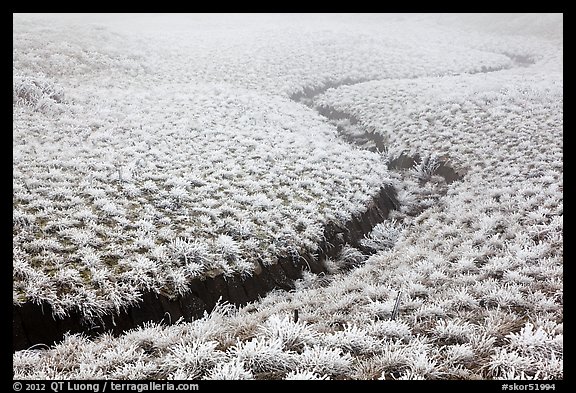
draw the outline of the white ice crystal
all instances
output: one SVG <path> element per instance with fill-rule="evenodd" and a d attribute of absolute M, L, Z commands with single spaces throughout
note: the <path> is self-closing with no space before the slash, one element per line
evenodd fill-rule
<path fill-rule="evenodd" d="M 317 252 L 327 221 L 344 223 L 363 212 L 383 185 L 394 184 L 402 207 L 365 239 L 376 253 L 362 262 L 349 247 L 345 258 L 331 264 L 333 274 L 318 276 L 306 271 L 293 292 L 275 292 L 240 309 L 219 303 L 211 314 L 190 323 L 148 326 L 113 337 L 107 334 L 91 339 L 73 335 L 51 348 L 41 345 L 12 354 L 14 379 L 175 378 L 238 379 L 246 378 L 324 379 L 359 378 L 404 379 L 472 378 L 479 379 L 563 379 L 563 63 L 562 14 L 405 15 L 365 14 L 298 15 L 192 14 L 134 17 L 85 15 L 105 25 L 71 24 L 71 15 L 13 15 L 13 302 L 49 302 L 58 317 L 77 310 L 93 320 L 140 301 L 143 289 L 185 293 L 191 280 L 207 274 L 250 274 L 259 258 L 264 265 L 274 264 L 277 256 Z M 337 128 L 305 103 L 357 118 L 353 131 L 378 133 L 388 144 L 382 156 L 348 144 Z M 386 163 L 402 155 L 425 157 L 413 168 L 388 171 Z M 457 180 L 449 182 L 433 174 L 440 159 L 457 172 Z M 402 292 L 397 319 L 390 320 L 397 292 Z M 322 93 L 296 102 L 290 99 L 314 90 Z M 298 323 L 289 317 L 296 308 L 301 313 Z M 340 120 L 340 127 L 352 127 L 349 120 Z"/>
<path fill-rule="evenodd" d="M 254 378 L 252 372 L 245 369 L 243 362 L 237 359 L 234 359 L 228 362 L 223 362 L 216 364 L 209 374 L 204 378 L 210 380 L 249 380 Z"/>
<path fill-rule="evenodd" d="M 301 349 L 306 345 L 311 345 L 318 340 L 318 334 L 314 331 L 304 322 L 296 322 L 289 316 L 281 317 L 277 315 L 273 315 L 261 325 L 259 328 L 263 336 L 273 340 L 278 339 L 282 342 L 283 348 L 290 350 L 296 350 Z"/>
<path fill-rule="evenodd" d="M 292 371 L 285 376 L 284 380 L 328 380 L 331 378 L 327 375 L 319 375 L 316 373 L 305 370 L 295 370 L 297 371 Z"/>
<path fill-rule="evenodd" d="M 164 357 L 162 367 L 167 370 L 177 373 L 185 373 L 187 379 L 197 379 L 225 357 L 224 353 L 216 349 L 218 343 L 214 341 L 202 342 L 198 340 L 184 344 L 177 344 L 169 349 L 169 354 Z M 175 377 L 179 376 L 175 373 Z"/>
<path fill-rule="evenodd" d="M 249 341 L 239 342 L 232 347 L 228 352 L 230 356 L 237 358 L 245 364 L 247 369 L 251 370 L 254 373 L 261 372 L 288 371 L 294 366 L 295 359 L 293 353 L 283 350 L 284 345 L 279 338 L 271 339 L 257 337 Z"/>

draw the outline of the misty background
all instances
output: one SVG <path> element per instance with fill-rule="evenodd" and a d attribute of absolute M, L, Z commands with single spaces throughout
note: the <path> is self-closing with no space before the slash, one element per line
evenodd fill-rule
<path fill-rule="evenodd" d="M 256 14 L 244 13 L 45 13 L 41 14 L 13 14 L 34 18 L 39 18 L 67 24 L 94 24 L 106 26 L 115 31 L 184 31 L 198 29 L 204 30 L 230 28 L 255 22 L 267 24 L 272 28 L 277 21 L 300 23 L 318 23 L 324 20 L 339 21 L 344 29 L 348 24 L 365 23 L 373 25 L 412 20 L 437 23 L 441 25 L 454 26 L 465 29 L 504 34 L 536 35 L 542 38 L 559 39 L 563 38 L 563 14 L 559 13 L 459 13 L 437 14 L 403 13 L 330 13 L 326 14 L 306 13 L 260 13 Z"/>

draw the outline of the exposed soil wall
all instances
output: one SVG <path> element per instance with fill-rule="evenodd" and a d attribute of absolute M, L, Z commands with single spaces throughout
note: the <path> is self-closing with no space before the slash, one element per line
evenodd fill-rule
<path fill-rule="evenodd" d="M 364 213 L 352 218 L 343 225 L 328 224 L 324 231 L 324 237 L 316 257 L 311 253 L 292 257 L 279 258 L 275 264 L 267 266 L 260 263 L 253 275 L 245 278 L 238 276 L 226 277 L 222 275 L 202 280 L 198 279 L 191 282 L 189 292 L 184 296 L 173 298 L 161 294 L 150 292 L 143 293 L 141 302 L 115 315 L 108 315 L 97 321 L 83 321 L 78 312 L 73 312 L 67 317 L 62 319 L 53 317 L 50 304 L 40 304 L 26 303 L 21 306 L 13 306 L 13 351 L 22 350 L 37 344 L 51 345 L 62 340 L 66 332 L 94 335 L 107 331 L 118 334 L 128 329 L 136 327 L 148 321 L 163 322 L 167 324 L 173 323 L 182 317 L 187 322 L 201 317 L 205 311 L 212 310 L 219 298 L 236 305 L 243 305 L 255 300 L 276 288 L 287 290 L 293 289 L 295 280 L 301 277 L 304 270 L 320 273 L 327 271 L 324 262 L 328 257 L 335 258 L 346 243 L 356 247 L 362 238 L 370 232 L 373 227 L 387 218 L 391 210 L 397 209 L 399 205 L 394 188 L 390 186 L 381 188 Z"/>
<path fill-rule="evenodd" d="M 438 159 L 438 165 L 432 173 L 434 175 L 442 176 L 448 184 L 458 180 L 461 180 L 464 175 L 464 171 L 457 171 L 449 165 L 447 159 Z M 417 154 L 411 156 L 403 153 L 396 158 L 389 161 L 388 168 L 393 170 L 402 169 L 410 169 L 417 165 L 421 162 L 422 158 Z"/>
<path fill-rule="evenodd" d="M 266 266 L 260 263 L 253 275 L 246 277 L 235 276 L 225 277 L 223 275 L 191 281 L 188 294 L 175 298 L 160 293 L 146 292 L 139 303 L 118 313 L 108 315 L 97 321 L 84 321 L 78 312 L 71 312 L 68 317 L 61 319 L 53 317 L 50 304 L 25 303 L 21 306 L 13 306 L 13 351 L 25 349 L 37 344 L 51 345 L 62 340 L 66 332 L 94 335 L 107 331 L 117 334 L 148 321 L 173 323 L 182 317 L 187 322 L 201 317 L 205 312 L 213 309 L 219 299 L 237 305 L 243 305 L 265 295 L 273 289 L 290 290 L 294 288 L 294 281 L 302 277 L 304 269 L 316 273 L 328 272 L 324 262 L 328 258 L 335 259 L 345 244 L 361 249 L 360 241 L 378 224 L 384 221 L 392 210 L 399 208 L 396 192 L 391 186 L 383 187 L 363 213 L 340 225 L 331 222 L 324 228 L 324 239 L 318 246 L 318 250 L 301 255 L 278 258 L 275 264 Z M 313 88 L 306 88 L 301 92 L 292 95 L 291 99 L 312 107 L 329 120 L 335 122 L 340 136 L 349 143 L 374 151 L 384 151 L 386 139 L 379 133 L 360 127 L 359 120 L 352 115 L 330 107 L 314 106 L 314 97 L 330 88 L 363 82 L 359 80 L 346 79 L 337 83 L 329 83 Z M 418 155 L 410 156 L 403 154 L 388 163 L 388 169 L 410 169 L 422 160 Z M 443 176 L 449 184 L 463 176 L 449 166 L 447 160 L 440 160 L 433 174 Z M 337 123 L 340 121 L 356 127 L 349 128 Z"/>

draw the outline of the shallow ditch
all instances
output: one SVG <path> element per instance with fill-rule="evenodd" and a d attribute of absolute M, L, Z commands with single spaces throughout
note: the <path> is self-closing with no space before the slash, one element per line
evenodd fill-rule
<path fill-rule="evenodd" d="M 62 319 L 53 316 L 51 306 L 47 304 L 26 303 L 22 306 L 13 306 L 13 351 L 25 349 L 37 344 L 51 345 L 62 340 L 66 332 L 85 334 L 93 337 L 106 331 L 118 334 L 149 321 L 171 324 L 180 318 L 190 321 L 201 317 L 205 311 L 211 311 L 219 299 L 237 305 L 244 305 L 261 297 L 275 289 L 294 290 L 294 281 L 302 277 L 304 269 L 319 274 L 328 272 L 325 263 L 326 258 L 335 258 L 346 244 L 359 247 L 360 242 L 372 229 L 376 225 L 384 221 L 392 210 L 400 208 L 395 191 L 391 186 L 382 187 L 364 213 L 353 217 L 341 226 L 330 222 L 324 229 L 324 239 L 315 251 L 305 254 L 279 258 L 275 264 L 267 266 L 260 263 L 253 275 L 246 278 L 238 276 L 225 277 L 221 275 L 211 278 L 193 280 L 190 284 L 190 290 L 186 295 L 176 298 L 152 292 L 144 292 L 141 302 L 117 314 L 108 315 L 97 321 L 85 321 L 77 311 Z"/>
<path fill-rule="evenodd" d="M 104 332 L 110 332 L 116 335 L 150 321 L 170 324 L 182 318 L 187 322 L 201 317 L 205 311 L 211 311 L 220 299 L 240 306 L 264 296 L 274 289 L 291 290 L 295 287 L 294 282 L 302 276 L 303 271 L 307 270 L 317 274 L 329 273 L 325 263 L 327 258 L 335 259 L 346 245 L 365 251 L 360 242 L 378 224 L 384 221 L 392 211 L 400 208 L 395 189 L 391 186 L 383 186 L 362 214 L 352 217 L 344 224 L 328 223 L 324 229 L 324 239 L 315 250 L 304 254 L 278 258 L 275 264 L 265 266 L 261 262 L 251 276 L 243 277 L 237 275 L 226 277 L 222 275 L 194 280 L 190 283 L 188 293 L 179 297 L 171 297 L 160 293 L 144 292 L 140 302 L 117 313 L 107 315 L 95 321 L 84 320 L 78 311 L 73 311 L 65 318 L 54 317 L 50 304 L 36 304 L 29 302 L 21 306 L 13 306 L 13 351 L 26 349 L 36 345 L 51 345 L 61 341 L 66 333 L 83 333 L 89 336 L 95 336 Z M 338 82 L 330 82 L 314 88 L 306 88 L 290 97 L 316 110 L 331 122 L 335 123 L 340 136 L 349 143 L 364 149 L 380 152 L 385 151 L 386 143 L 384 136 L 372 130 L 365 130 L 355 116 L 327 107 L 314 107 L 314 97 L 331 88 L 365 82 L 366 80 L 345 79 Z M 403 153 L 388 163 L 388 168 L 393 170 L 410 169 L 421 162 L 422 158 L 417 155 L 411 156 Z M 443 177 L 448 184 L 463 177 L 448 165 L 448 160 L 440 159 L 433 173 Z"/>
<path fill-rule="evenodd" d="M 443 177 L 447 184 L 449 184 L 462 179 L 466 172 L 462 170 L 455 170 L 449 163 L 449 159 L 445 158 L 438 158 L 436 164 L 435 169 L 432 170 L 430 174 Z M 412 169 L 420 165 L 425 158 L 421 157 L 419 154 L 409 155 L 402 153 L 400 155 L 388 162 L 388 168 L 392 170 L 408 169 Z"/>
<path fill-rule="evenodd" d="M 313 109 L 326 118 L 330 123 L 334 124 L 340 137 L 349 143 L 370 151 L 377 152 L 385 152 L 387 145 L 387 141 L 384 135 L 378 132 L 373 128 L 364 127 L 356 116 L 327 105 L 314 105 L 314 99 L 315 97 L 331 88 L 335 88 L 346 85 L 350 85 L 368 81 L 367 79 L 363 80 L 353 80 L 348 78 L 340 82 L 328 82 L 320 87 L 312 88 L 306 88 L 302 91 L 291 95 L 291 99 L 304 104 Z M 465 173 L 463 170 L 455 170 L 449 163 L 449 158 L 437 158 L 434 168 L 429 175 L 437 175 L 443 177 L 448 184 L 457 180 L 461 180 Z M 401 152 L 397 157 L 390 159 L 387 168 L 393 170 L 412 169 L 421 164 L 423 160 L 428 159 L 417 154 L 410 155 L 405 152 Z M 527 61 L 523 57 L 522 60 Z"/>
<path fill-rule="evenodd" d="M 506 56 L 510 58 L 513 62 L 515 66 L 522 67 L 527 67 L 535 64 L 536 62 L 534 56 L 528 55 L 521 55 L 506 53 L 502 53 Z"/>

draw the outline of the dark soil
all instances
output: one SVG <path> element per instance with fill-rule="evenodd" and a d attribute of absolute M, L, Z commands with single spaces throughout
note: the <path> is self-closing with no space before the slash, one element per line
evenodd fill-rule
<path fill-rule="evenodd" d="M 141 302 L 113 315 L 108 315 L 96 321 L 85 321 L 78 311 L 73 311 L 65 318 L 54 318 L 50 304 L 36 304 L 29 302 L 21 306 L 13 306 L 13 351 L 25 349 L 37 344 L 51 345 L 62 340 L 66 332 L 75 333 L 83 333 L 89 336 L 94 336 L 107 331 L 116 335 L 149 321 L 171 324 L 182 318 L 187 322 L 201 317 L 205 311 L 211 311 L 219 299 L 240 306 L 258 299 L 274 289 L 290 290 L 294 288 L 294 281 L 302 277 L 302 271 L 307 270 L 317 273 L 328 273 L 324 262 L 328 257 L 335 258 L 346 244 L 357 246 L 375 225 L 384 221 L 392 210 L 400 208 L 393 187 L 383 187 L 363 214 L 352 218 L 343 225 L 329 224 L 325 226 L 324 235 L 325 239 L 314 252 L 294 257 L 279 258 L 275 264 L 269 265 L 260 264 L 260 268 L 251 276 L 243 278 L 238 275 L 226 277 L 222 275 L 202 280 L 198 279 L 190 283 L 189 292 L 179 298 L 173 298 L 166 295 L 152 292 L 143 293 Z"/>

